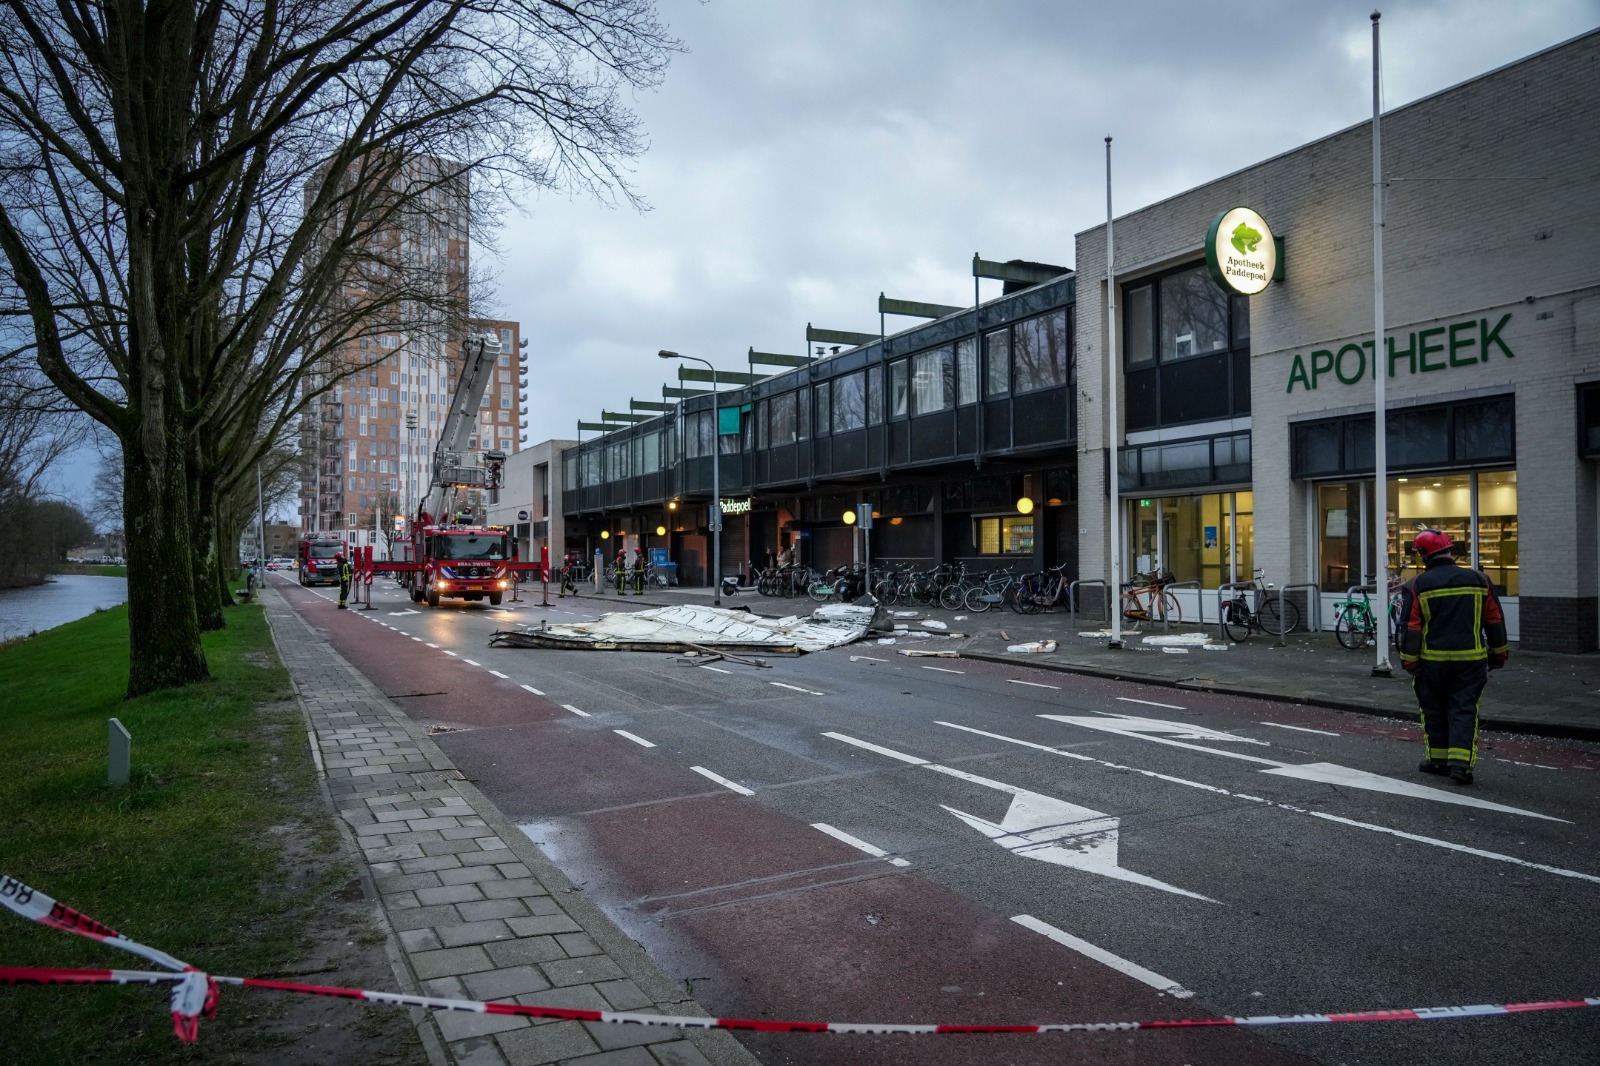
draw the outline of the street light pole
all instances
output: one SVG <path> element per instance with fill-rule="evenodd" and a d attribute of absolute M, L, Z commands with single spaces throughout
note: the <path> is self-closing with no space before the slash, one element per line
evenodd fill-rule
<path fill-rule="evenodd" d="M 720 507 L 720 476 L 719 463 L 720 441 L 720 403 L 717 397 L 717 387 L 716 368 L 706 359 L 684 355 L 668 350 L 660 350 L 657 355 L 663 359 L 676 359 L 692 361 L 704 364 L 712 374 L 713 416 L 712 452 L 713 470 L 713 503 L 710 516 L 713 553 L 713 571 L 714 607 L 722 606 L 721 594 L 720 537 L 722 529 L 722 515 Z"/>

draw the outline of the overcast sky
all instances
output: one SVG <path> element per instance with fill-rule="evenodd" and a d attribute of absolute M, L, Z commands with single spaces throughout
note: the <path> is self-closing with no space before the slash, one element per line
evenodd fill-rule
<path fill-rule="evenodd" d="M 707 358 L 723 369 L 744 370 L 747 348 L 799 354 L 806 324 L 875 333 L 877 294 L 958 305 L 972 302 L 971 255 L 1074 265 L 1074 234 L 1105 220 L 1103 137 L 1115 137 L 1115 208 L 1121 215 L 1370 117 L 1370 0 L 1171 0 L 1092 4 L 1032 0 L 661 0 L 662 15 L 689 50 L 675 59 L 661 88 L 634 101 L 651 146 L 632 174 L 648 212 L 549 195 L 530 198 L 498 236 L 499 258 L 475 248 L 473 255 L 497 274 L 497 311 L 521 322 L 532 366 L 527 441 L 574 437 L 576 420 L 627 408 L 629 397 L 656 400 L 675 371 L 654 354 L 663 347 Z M 1385 107 L 1399 106 L 1600 26 L 1600 0 L 1390 0 L 1382 4 Z M 999 294 L 999 282 L 985 282 L 984 299 Z M 914 321 L 890 318 L 890 332 Z"/>

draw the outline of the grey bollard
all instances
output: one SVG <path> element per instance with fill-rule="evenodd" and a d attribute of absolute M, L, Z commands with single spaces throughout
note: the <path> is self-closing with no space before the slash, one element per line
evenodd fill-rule
<path fill-rule="evenodd" d="M 129 778 L 131 743 L 131 735 L 117 718 L 111 718 L 108 723 L 109 751 L 108 783 L 112 785 L 126 785 Z"/>

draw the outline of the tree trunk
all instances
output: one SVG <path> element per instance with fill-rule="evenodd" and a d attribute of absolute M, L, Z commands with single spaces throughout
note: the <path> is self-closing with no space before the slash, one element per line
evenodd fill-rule
<path fill-rule="evenodd" d="M 147 462 L 137 446 L 124 446 L 124 470 L 128 490 L 124 497 L 124 518 L 127 540 L 130 648 L 129 698 L 209 679 L 195 606 L 192 531 L 188 517 L 189 497 L 183 448 L 167 443 L 163 462 Z"/>

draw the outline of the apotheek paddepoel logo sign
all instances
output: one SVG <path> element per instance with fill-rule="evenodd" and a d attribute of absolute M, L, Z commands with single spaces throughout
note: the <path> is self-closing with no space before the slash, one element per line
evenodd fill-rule
<path fill-rule="evenodd" d="M 1235 293 L 1251 295 L 1261 292 L 1271 283 L 1278 270 L 1277 242 L 1268 225 L 1259 213 L 1247 207 L 1234 207 L 1218 215 L 1209 226 L 1205 242 L 1206 261 L 1211 274 L 1218 284 Z"/>

